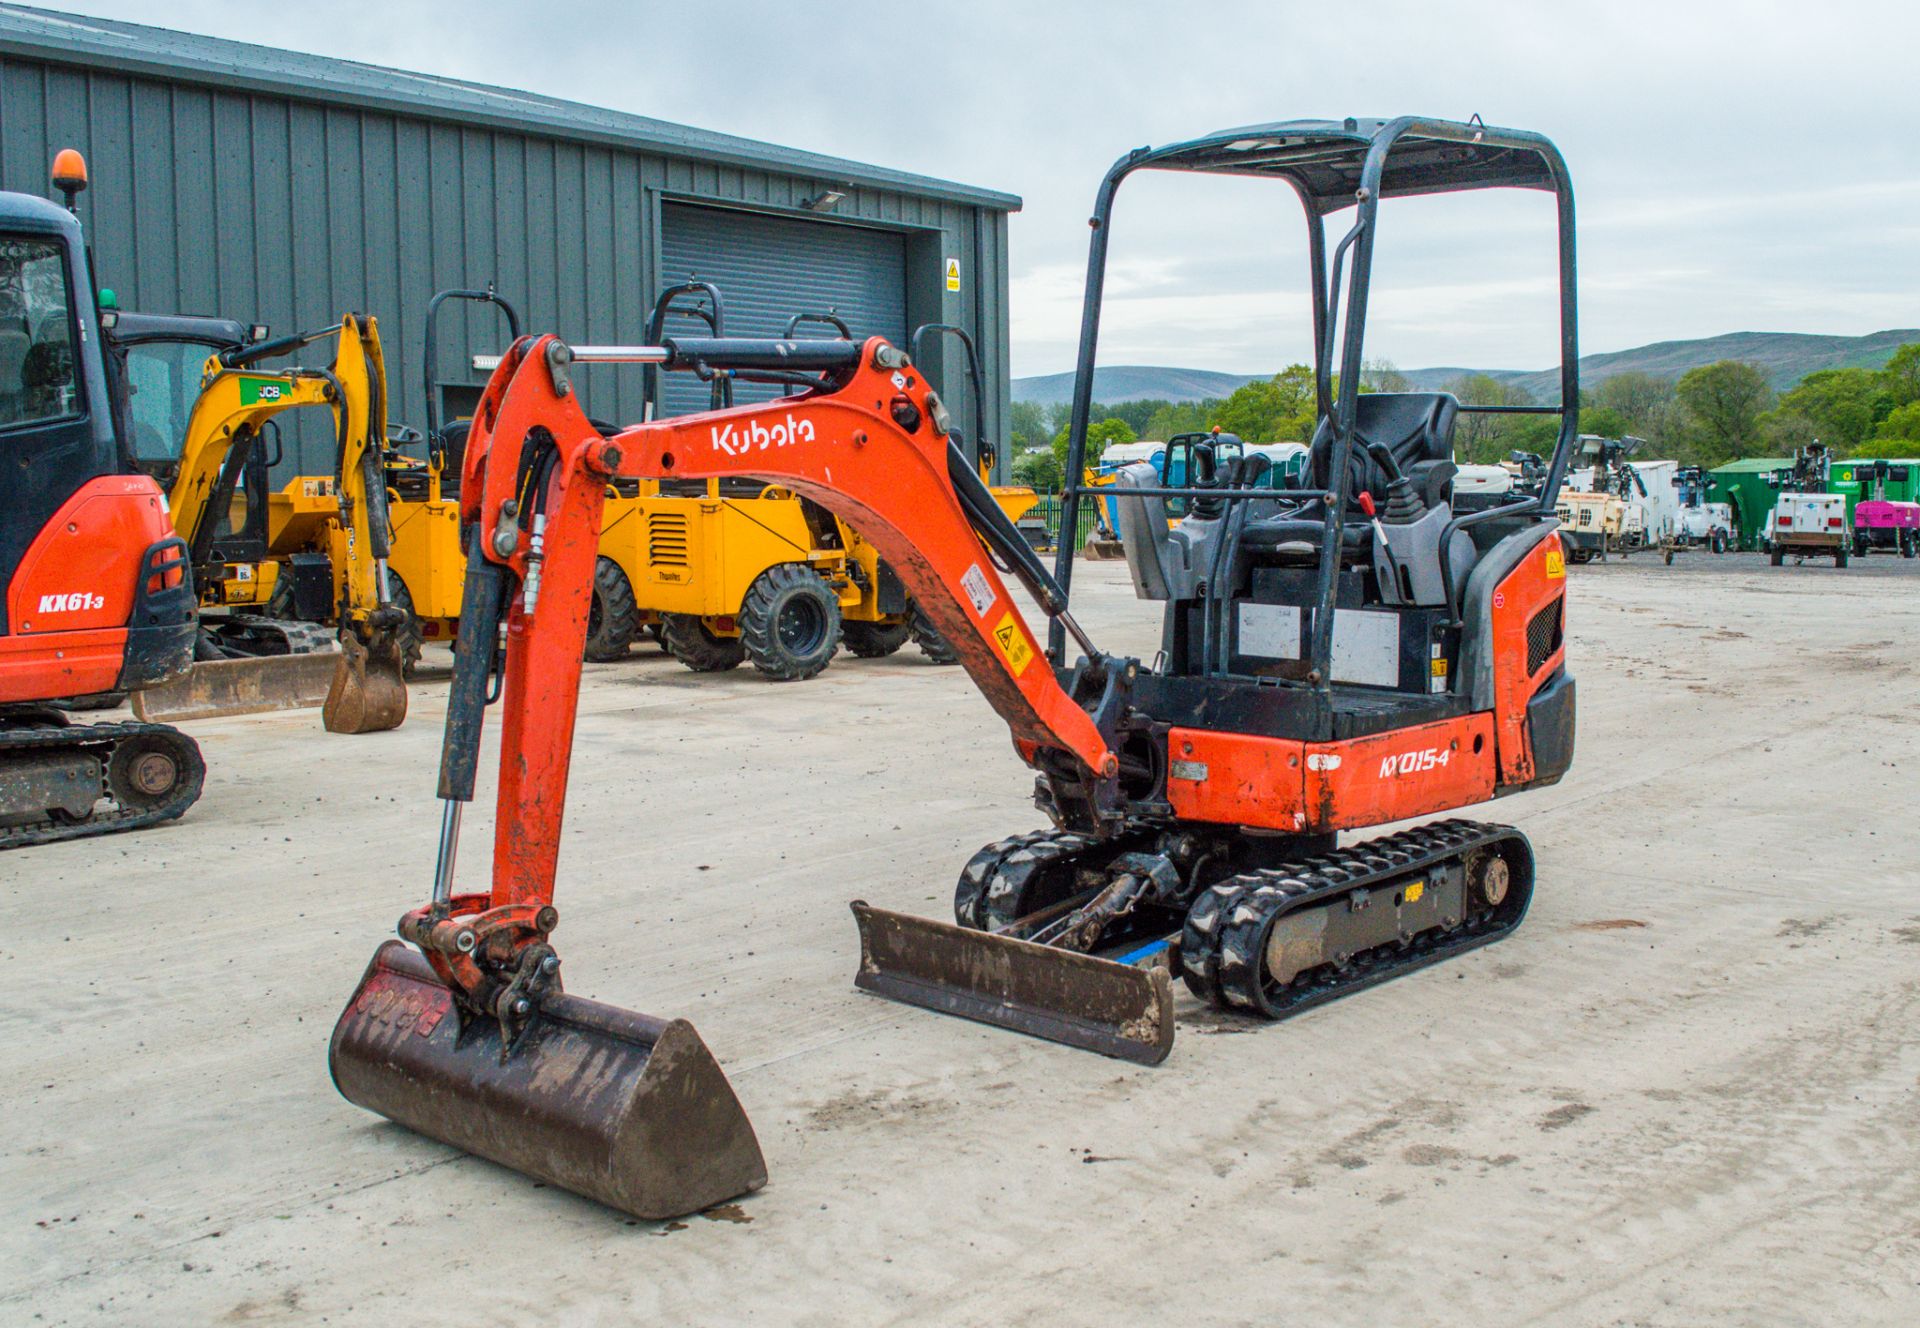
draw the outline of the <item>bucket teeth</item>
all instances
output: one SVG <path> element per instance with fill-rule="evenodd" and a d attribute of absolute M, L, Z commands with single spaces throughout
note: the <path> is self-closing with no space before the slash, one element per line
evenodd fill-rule
<path fill-rule="evenodd" d="M 851 906 L 859 927 L 861 955 L 855 986 L 888 998 L 1143 1064 L 1159 1064 L 1170 1053 L 1175 1031 L 1170 975 L 1163 965 L 1137 966 L 989 932 L 879 909 L 857 900 Z"/>
<path fill-rule="evenodd" d="M 503 1058 L 497 1023 L 482 1017 L 463 1022 L 452 993 L 414 950 L 390 940 L 376 954 L 331 1035 L 328 1063 L 337 1088 L 348 1100 L 431 1138 L 649 1220 L 682 1216 L 756 1190 L 766 1183 L 766 1168 L 754 1131 L 719 1065 L 688 1021 L 653 1018 L 564 994 L 548 996 L 525 1034 Z"/>

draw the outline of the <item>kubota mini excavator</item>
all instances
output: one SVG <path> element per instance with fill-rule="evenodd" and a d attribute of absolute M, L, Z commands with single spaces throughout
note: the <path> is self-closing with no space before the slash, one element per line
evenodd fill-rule
<path fill-rule="evenodd" d="M 686 1022 L 651 1019 L 564 994 L 553 945 L 555 874 L 600 517 L 609 480 L 752 476 L 814 499 L 860 529 L 899 572 L 1038 774 L 1036 800 L 1056 827 L 989 845 L 960 874 L 954 925 L 853 905 L 861 928 L 861 988 L 1148 1063 L 1165 1057 L 1173 1036 L 1171 974 L 1215 1007 L 1277 1019 L 1490 942 L 1518 926 L 1532 893 L 1535 861 L 1526 837 L 1509 827 L 1443 819 L 1341 849 L 1336 834 L 1454 810 L 1558 780 L 1572 759 L 1575 696 L 1563 641 L 1565 570 L 1552 511 L 1578 407 L 1572 195 L 1562 158 L 1546 138 L 1475 121 L 1277 122 L 1127 155 L 1106 176 L 1096 206 L 1067 474 L 1081 476 L 1109 222 L 1116 187 L 1142 168 L 1274 178 L 1294 189 L 1307 215 L 1320 421 L 1301 486 L 1270 488 L 1261 457 L 1230 459 L 1206 485 L 1159 487 L 1149 466 L 1122 473 L 1118 487 L 1136 589 L 1165 603 L 1163 650 L 1150 665 L 1099 651 L 1068 609 L 1069 546 L 1049 576 L 951 440 L 947 411 L 906 354 L 885 342 L 664 339 L 659 346 L 571 347 L 551 335 L 516 341 L 484 391 L 464 461 L 469 570 L 440 771 L 445 814 L 432 895 L 376 954 L 333 1032 L 329 1063 L 345 1097 L 415 1129 L 647 1218 L 684 1213 L 758 1187 L 766 1173 L 754 1134 L 715 1060 Z M 1559 444 L 1541 495 L 1463 516 L 1450 510 L 1451 428 L 1463 405 L 1445 393 L 1334 393 L 1359 380 L 1379 202 L 1386 197 L 1501 187 L 1547 191 L 1558 205 L 1562 397 Z M 601 432 L 580 411 L 574 379 L 586 364 L 632 362 L 794 381 L 805 395 Z M 484 707 L 497 685 L 503 715 L 491 888 L 455 879 L 460 814 L 474 787 Z M 1052 623 L 1043 643 L 1002 579 L 1017 578 Z M 1323 219 L 1351 207 L 1354 223 L 1328 257 Z M 1162 502 L 1189 500 L 1178 531 L 1169 531 Z M 1065 530 L 1084 494 L 1076 483 L 1065 495 Z"/>
<path fill-rule="evenodd" d="M 190 667 L 195 633 L 194 595 L 186 547 L 168 519 L 165 496 L 152 478 L 123 471 L 87 248 L 71 203 L 87 182 L 80 154 L 67 149 L 54 162 L 54 180 L 67 196 L 68 209 L 32 196 L 0 192 L 0 849 L 143 826 L 180 816 L 198 798 L 205 775 L 198 745 L 176 729 L 155 722 L 74 724 L 57 701 L 87 694 L 142 689 L 163 683 Z"/>

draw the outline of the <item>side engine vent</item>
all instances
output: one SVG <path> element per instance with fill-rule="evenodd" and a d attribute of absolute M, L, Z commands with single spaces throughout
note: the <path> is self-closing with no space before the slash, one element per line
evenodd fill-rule
<path fill-rule="evenodd" d="M 1528 651 L 1527 674 L 1531 678 L 1560 648 L 1563 640 L 1562 617 L 1564 597 L 1557 597 L 1533 615 L 1526 628 Z"/>
<path fill-rule="evenodd" d="M 651 565 L 686 567 L 688 563 L 688 533 L 686 516 L 679 513 L 656 513 L 648 515 L 648 560 Z"/>

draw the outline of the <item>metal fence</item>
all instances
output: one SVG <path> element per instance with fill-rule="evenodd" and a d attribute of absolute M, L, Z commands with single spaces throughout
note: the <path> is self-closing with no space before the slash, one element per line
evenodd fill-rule
<path fill-rule="evenodd" d="M 1094 494 L 1083 493 L 1076 516 L 1076 529 L 1071 546 L 1077 550 L 1085 546 L 1086 541 L 1100 520 L 1102 511 L 1102 500 Z M 1049 535 L 1056 547 L 1060 538 L 1063 503 L 1062 495 L 1057 491 L 1040 491 L 1039 503 L 1034 511 L 1045 523 Z"/>

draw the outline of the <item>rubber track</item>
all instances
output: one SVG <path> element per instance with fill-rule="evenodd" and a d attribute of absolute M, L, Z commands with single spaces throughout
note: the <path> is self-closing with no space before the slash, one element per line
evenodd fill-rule
<path fill-rule="evenodd" d="M 1054 865 L 1099 851 L 1093 865 L 1102 866 L 1123 852 L 1151 847 L 1156 828 L 1135 822 L 1119 835 L 1105 841 L 1083 833 L 1054 829 L 1031 832 L 988 844 L 973 855 L 960 874 L 955 893 L 955 917 L 960 926 L 999 931 L 1019 920 L 1027 886 Z"/>
<path fill-rule="evenodd" d="M 1451 820 L 1422 826 L 1285 867 L 1244 873 L 1210 887 L 1191 905 L 1180 941 L 1180 968 L 1190 990 L 1216 1007 L 1278 1020 L 1496 940 L 1519 925 L 1532 892 L 1517 881 L 1502 905 L 1479 912 L 1451 931 L 1428 930 L 1405 947 L 1381 946 L 1357 955 L 1343 968 L 1324 967 L 1275 996 L 1261 993 L 1261 938 L 1273 917 L 1335 901 L 1351 891 L 1409 875 L 1492 844 L 1522 837 L 1512 827 Z"/>
<path fill-rule="evenodd" d="M 117 806 L 76 824 L 43 823 L 0 829 L 0 850 L 48 843 L 139 828 L 181 816 L 200 796 L 206 770 L 196 745 L 177 729 L 161 724 L 130 721 L 78 726 L 43 725 L 16 729 L 0 728 L 0 761 L 12 752 L 96 747 L 104 769 L 120 742 L 142 737 L 157 737 L 172 746 L 185 774 L 164 804 L 135 811 Z M 103 797 L 111 797 L 103 781 Z"/>
<path fill-rule="evenodd" d="M 960 874 L 955 893 L 955 917 L 960 926 L 986 930 L 1003 928 L 1018 919 L 1009 911 L 1032 880 L 1053 864 L 1075 857 L 1097 843 L 1092 836 L 1057 830 L 1043 830 L 1011 837 L 983 847 L 970 858 Z"/>

